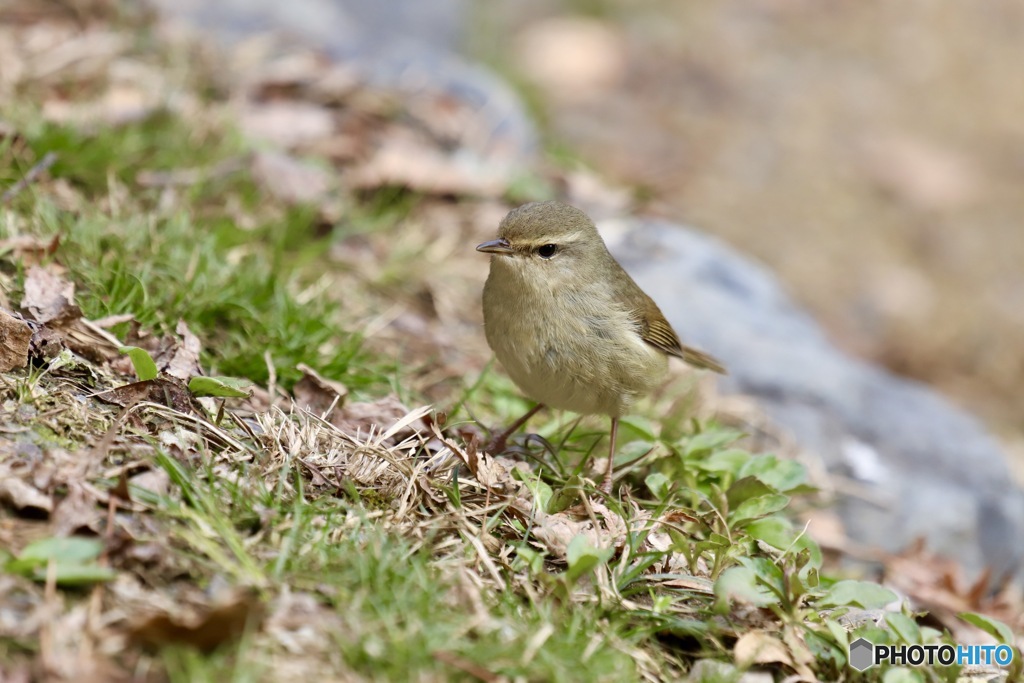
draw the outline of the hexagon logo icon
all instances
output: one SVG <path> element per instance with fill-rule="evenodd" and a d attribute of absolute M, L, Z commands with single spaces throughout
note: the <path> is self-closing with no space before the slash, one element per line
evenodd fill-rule
<path fill-rule="evenodd" d="M 859 638 L 850 644 L 848 658 L 850 666 L 859 671 L 863 671 L 874 665 L 874 648 L 873 644 L 863 638 Z"/>

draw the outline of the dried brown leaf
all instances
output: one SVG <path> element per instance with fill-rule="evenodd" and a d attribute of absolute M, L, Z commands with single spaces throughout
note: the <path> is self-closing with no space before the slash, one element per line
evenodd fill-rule
<path fill-rule="evenodd" d="M 793 667 L 793 660 L 785 644 L 774 634 L 761 630 L 753 630 L 741 635 L 734 647 L 734 657 L 737 664 L 744 669 L 756 664 L 782 664 Z"/>
<path fill-rule="evenodd" d="M 137 85 L 129 84 L 114 84 L 101 96 L 89 101 L 68 100 L 57 98 L 47 100 L 43 106 L 43 115 L 49 121 L 65 124 L 82 125 L 101 124 L 108 126 L 118 126 L 141 120 L 152 114 L 161 105 L 157 95 Z"/>
<path fill-rule="evenodd" d="M 181 413 L 189 414 L 193 413 L 202 414 L 202 409 L 183 381 L 171 376 L 163 375 L 154 379 L 130 383 L 102 393 L 97 395 L 100 400 L 124 407 L 130 406 L 143 401 L 165 405 Z"/>
<path fill-rule="evenodd" d="M 140 645 L 153 648 L 174 644 L 192 646 L 207 654 L 226 642 L 236 640 L 249 628 L 256 628 L 262 620 L 264 609 L 256 594 L 250 591 L 237 591 L 228 598 L 210 607 L 197 616 L 181 616 L 165 613 L 153 615 L 130 629 L 129 635 L 131 640 Z"/>
<path fill-rule="evenodd" d="M 533 534 L 547 549 L 552 556 L 559 558 L 565 558 L 567 548 L 572 539 L 579 535 L 585 536 L 592 546 L 604 548 L 615 547 L 621 544 L 626 528 L 625 522 L 603 505 L 592 503 L 589 510 L 587 505 L 578 505 L 561 512 L 549 515 L 539 514 Z"/>
<path fill-rule="evenodd" d="M 51 517 L 53 534 L 60 537 L 69 536 L 81 530 L 96 532 L 101 529 L 101 524 L 107 513 L 100 507 L 95 490 L 79 481 L 68 481 L 67 485 L 68 493 L 56 506 Z"/>
<path fill-rule="evenodd" d="M 267 100 L 281 97 L 284 94 L 300 91 L 305 94 L 304 88 L 314 79 L 320 77 L 329 67 L 331 63 L 323 54 L 311 49 L 301 50 L 297 49 L 286 54 L 272 56 L 268 61 L 255 60 L 247 65 L 245 87 L 258 100 Z"/>
<path fill-rule="evenodd" d="M 29 343 L 32 338 L 32 331 L 29 325 L 22 319 L 0 308 L 0 372 L 7 372 L 15 368 L 25 367 L 28 363 L 29 349 Z"/>
<path fill-rule="evenodd" d="M 202 348 L 199 338 L 191 331 L 183 320 L 179 320 L 175 331 L 181 338 L 181 342 L 174 345 L 173 349 L 169 354 L 169 359 L 166 364 L 165 371 L 168 375 L 187 382 L 192 377 L 202 373 L 199 361 Z"/>
<path fill-rule="evenodd" d="M 474 475 L 478 482 L 491 489 L 503 489 L 514 488 L 514 483 L 511 476 L 511 470 L 503 465 L 502 460 L 485 453 L 479 453 Z"/>
<path fill-rule="evenodd" d="M 433 142 L 404 128 L 394 127 L 385 133 L 381 144 L 366 162 L 354 166 L 347 179 L 352 186 L 362 189 L 374 189 L 386 186 L 400 186 L 430 194 L 493 197 L 503 193 L 509 184 L 509 169 L 500 164 L 493 164 L 472 156 L 447 154 Z"/>
<path fill-rule="evenodd" d="M 134 405 L 140 402 L 148 399 L 153 391 L 156 380 L 145 380 L 124 385 L 102 393 L 97 396 L 100 400 L 124 407 Z"/>
<path fill-rule="evenodd" d="M 328 171 L 285 154 L 277 152 L 262 151 L 254 154 L 252 158 L 251 171 L 256 181 L 272 195 L 284 202 L 293 204 L 308 203 L 318 203 L 326 197 L 333 184 L 333 177 Z"/>
<path fill-rule="evenodd" d="M 294 386 L 293 391 L 297 405 L 319 415 L 324 415 L 336 401 L 341 405 L 348 394 L 348 389 L 343 383 L 325 378 L 306 364 L 300 364 L 296 367 L 304 373 L 302 379 Z"/>
<path fill-rule="evenodd" d="M 21 513 L 36 517 L 41 515 L 49 515 L 53 510 L 53 502 L 50 497 L 16 476 L 6 474 L 0 476 L 0 500 L 2 500 Z"/>
<path fill-rule="evenodd" d="M 351 64 L 339 63 L 332 63 L 324 66 L 315 82 L 310 85 L 309 95 L 319 101 L 325 103 L 337 103 L 343 101 L 359 89 L 362 80 Z"/>
<path fill-rule="evenodd" d="M 600 537 L 590 520 L 578 520 L 565 513 L 557 513 L 552 515 L 548 515 L 539 520 L 533 530 L 533 536 L 544 545 L 550 555 L 557 558 L 565 558 L 568 546 L 572 539 L 581 534 L 587 537 L 591 545 L 595 546 L 599 545 Z"/>
<path fill-rule="evenodd" d="M 168 492 L 170 484 L 169 476 L 166 470 L 162 469 L 149 470 L 133 476 L 129 479 L 129 485 L 147 490 L 157 495 L 164 495 Z"/>
<path fill-rule="evenodd" d="M 16 260 L 26 265 L 37 265 L 45 258 L 52 255 L 60 245 L 60 235 L 56 234 L 51 238 L 45 240 L 33 235 L 20 235 L 0 240 L 0 255 L 10 254 Z"/>
<path fill-rule="evenodd" d="M 330 110 L 318 105 L 296 101 L 275 101 L 266 103 L 249 103 L 240 114 L 240 124 L 243 131 L 247 136 L 263 140 L 279 147 L 290 148 L 311 144 L 334 134 L 334 118 Z"/>
<path fill-rule="evenodd" d="M 593 501 L 589 503 L 591 517 L 596 515 L 608 537 L 612 539 L 615 546 L 621 545 L 628 531 L 628 525 L 621 515 L 614 512 L 609 508 L 600 502 Z M 634 509 L 634 513 L 639 512 Z"/>
<path fill-rule="evenodd" d="M 511 472 L 517 463 L 503 457 L 495 457 L 481 451 L 477 445 L 478 440 L 476 433 L 470 433 L 468 438 L 461 427 L 459 433 L 466 441 L 465 447 L 446 437 L 437 421 L 432 421 L 429 426 L 435 437 L 433 443 L 443 444 L 465 465 L 474 480 L 488 490 L 497 492 L 514 491 L 522 484 L 512 479 Z"/>
<path fill-rule="evenodd" d="M 109 360 L 109 369 L 115 374 L 122 377 L 130 377 L 135 376 L 134 365 L 130 357 L 126 354 L 119 354 L 118 356 Z M 101 399 L 103 398 L 101 394 Z"/>
<path fill-rule="evenodd" d="M 923 540 L 898 555 L 888 555 L 883 559 L 886 582 L 929 612 L 930 616 L 945 626 L 955 635 L 966 635 L 975 628 L 966 624 L 958 616 L 960 612 L 969 611 L 983 613 L 1006 623 L 1019 632 L 1024 626 L 1024 598 L 1017 587 L 1010 585 L 994 585 L 987 570 L 970 582 L 965 575 L 963 567 L 954 560 L 936 555 L 926 549 Z"/>
<path fill-rule="evenodd" d="M 28 269 L 25 280 L 25 295 L 22 302 L 22 308 L 26 309 L 36 321 L 58 328 L 64 326 L 81 317 L 81 310 L 74 303 L 74 284 L 48 268 L 33 266 Z"/>
<path fill-rule="evenodd" d="M 28 79 L 39 80 L 73 77 L 83 79 L 104 75 L 109 67 L 111 61 L 129 45 L 128 37 L 110 30 L 99 29 L 98 28 L 56 36 L 48 48 L 33 54 L 29 65 Z"/>

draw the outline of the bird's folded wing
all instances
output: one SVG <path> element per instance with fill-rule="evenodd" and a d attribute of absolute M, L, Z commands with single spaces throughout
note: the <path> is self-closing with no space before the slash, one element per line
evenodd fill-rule
<path fill-rule="evenodd" d="M 723 365 L 712 356 L 694 348 L 682 345 L 675 332 L 664 318 L 650 320 L 645 318 L 641 322 L 641 335 L 645 342 L 666 353 L 680 358 L 689 364 L 699 368 L 709 369 L 722 374 L 727 373 Z"/>

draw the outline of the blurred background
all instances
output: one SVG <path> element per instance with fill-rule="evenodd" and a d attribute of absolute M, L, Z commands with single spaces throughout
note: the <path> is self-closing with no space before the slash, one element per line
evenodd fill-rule
<path fill-rule="evenodd" d="M 716 235 L 769 265 L 846 351 L 932 385 L 981 418 L 999 435 L 1024 473 L 1024 190 L 1024 4 L 1010 0 L 970 3 L 790 0 L 691 1 L 524 0 L 513 3 L 475 3 L 465 36 L 467 54 L 489 64 L 521 86 L 555 148 L 631 189 L 638 209 L 686 222 Z"/>

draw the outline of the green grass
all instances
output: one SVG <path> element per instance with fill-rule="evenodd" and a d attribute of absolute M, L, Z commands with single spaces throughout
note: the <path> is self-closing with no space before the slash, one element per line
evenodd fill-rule
<path fill-rule="evenodd" d="M 49 151 L 60 155 L 50 173 L 77 188 L 87 199 L 81 211 L 65 210 L 49 199 L 29 193 L 19 198 L 28 233 L 44 237 L 61 236 L 59 256 L 79 286 L 77 298 L 88 318 L 130 313 L 144 329 L 169 330 L 182 318 L 205 341 L 206 361 L 217 374 L 235 375 L 266 383 L 268 354 L 286 387 L 301 375 L 295 368 L 302 362 L 360 388 L 367 387 L 390 371 L 387 363 L 372 364 L 360 351 L 361 335 L 348 329 L 334 299 L 316 296 L 300 302 L 300 293 L 322 273 L 332 233 L 318 234 L 312 208 L 268 206 L 244 171 L 187 186 L 169 208 L 160 206 L 161 188 L 139 188 L 135 182 L 137 171 L 208 167 L 246 152 L 230 134 L 215 141 L 194 136 L 178 119 L 159 113 L 144 121 L 88 137 L 69 128 L 48 124 L 27 130 L 28 145 L 37 159 Z M 118 211 L 105 211 L 93 203 L 118 193 L 108 189 L 109 177 L 132 188 Z M 364 218 L 368 230 L 381 230 L 392 224 L 394 213 L 382 210 Z M 226 206 L 241 206 L 258 224 L 248 229 L 239 228 Z M 113 330 L 126 333 L 127 324 Z"/>
<path fill-rule="evenodd" d="M 419 540 L 386 531 L 359 501 L 348 497 L 312 496 L 303 491 L 301 473 L 286 470 L 276 472 L 278 486 L 263 488 L 255 470 L 242 469 L 241 483 L 223 480 L 210 471 L 188 471 L 171 458 L 161 457 L 159 462 L 170 474 L 182 497 L 156 500 L 157 514 L 167 519 L 171 542 L 189 559 L 194 576 L 228 576 L 231 583 L 259 586 L 269 596 L 286 587 L 319 595 L 322 611 L 310 616 L 311 623 L 334 626 L 331 644 L 343 667 L 374 680 L 405 680 L 432 672 L 445 679 L 456 672 L 443 657 L 447 654 L 502 674 L 540 680 L 638 681 L 631 652 L 649 635 L 637 629 L 633 619 L 597 604 L 577 605 L 553 595 L 525 596 L 512 591 L 491 592 L 459 578 L 469 565 L 462 549 L 438 558 L 436 548 L 448 533 L 427 523 Z M 251 667 L 272 669 L 272 662 L 245 661 L 242 654 L 201 659 L 173 650 L 173 663 L 198 681 L 226 676 L 242 681 Z"/>
<path fill-rule="evenodd" d="M 57 152 L 59 156 L 52 169 L 53 176 L 67 179 L 92 197 L 107 193 L 111 177 L 124 184 L 134 185 L 137 175 L 143 171 L 176 170 L 207 167 L 225 159 L 228 154 L 240 151 L 244 146 L 238 136 L 228 131 L 207 129 L 202 131 L 196 130 L 178 116 L 166 111 L 158 111 L 140 121 L 117 127 L 95 127 L 89 131 L 61 124 L 41 122 L 24 130 L 33 149 Z M 190 189 L 188 199 L 200 201 L 214 197 L 220 187 L 201 184 Z"/>

